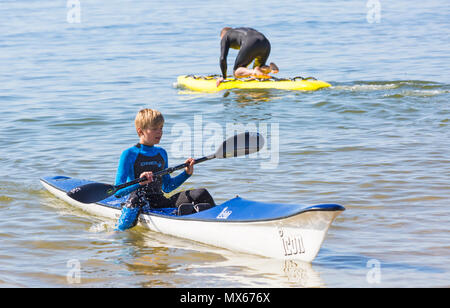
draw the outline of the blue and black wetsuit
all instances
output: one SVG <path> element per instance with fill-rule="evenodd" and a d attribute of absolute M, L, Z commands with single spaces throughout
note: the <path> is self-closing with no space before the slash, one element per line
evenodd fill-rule
<path fill-rule="evenodd" d="M 168 160 L 167 153 L 164 149 L 160 147 L 138 144 L 126 150 L 121 155 L 117 172 L 115 185 L 119 185 L 133 180 L 139 177 L 143 172 L 152 171 L 153 173 L 168 168 Z M 149 197 L 148 201 L 151 202 L 151 206 L 156 207 L 170 207 L 165 204 L 161 204 L 161 198 L 166 199 L 163 195 L 163 191 L 168 193 L 179 187 L 182 184 L 191 176 L 184 171 L 176 177 L 172 178 L 169 174 L 159 178 L 155 178 L 153 182 L 144 186 L 137 184 L 118 191 L 115 196 L 122 196 L 137 190 L 145 191 L 146 196 Z"/>
<path fill-rule="evenodd" d="M 163 192 L 168 193 L 176 189 L 191 176 L 184 171 L 176 177 L 171 177 L 169 174 L 153 179 L 153 182 L 143 186 L 138 184 L 119 190 L 115 195 L 119 197 L 130 194 L 128 199 L 122 210 L 122 214 L 119 220 L 117 230 L 124 230 L 134 226 L 137 222 L 137 218 L 142 207 L 148 205 L 153 208 L 160 208 L 175 207 L 183 203 L 208 203 L 214 206 L 214 200 L 206 189 L 197 189 L 178 193 L 169 198 L 164 197 Z M 119 185 L 133 180 L 137 178 L 144 172 L 150 171 L 154 173 L 161 170 L 168 168 L 168 160 L 167 153 L 163 148 L 154 146 L 148 146 L 141 144 L 137 144 L 123 152 L 120 158 L 115 185 Z"/>
<path fill-rule="evenodd" d="M 239 52 L 236 58 L 233 70 L 233 74 L 239 67 L 247 67 L 255 59 L 254 67 L 258 66 L 260 67 L 265 65 L 270 53 L 271 47 L 270 43 L 266 37 L 255 29 L 244 27 L 230 29 L 226 32 L 221 41 L 221 46 L 220 67 L 222 72 L 223 78 L 226 78 L 227 70 L 227 56 L 230 48 L 239 49 Z"/>

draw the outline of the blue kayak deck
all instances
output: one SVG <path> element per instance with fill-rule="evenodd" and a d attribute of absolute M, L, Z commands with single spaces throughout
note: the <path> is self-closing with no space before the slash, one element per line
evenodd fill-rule
<path fill-rule="evenodd" d="M 248 200 L 236 197 L 212 208 L 195 214 L 181 216 L 177 216 L 173 208 L 168 208 L 156 209 L 145 206 L 142 210 L 142 214 L 153 215 L 160 215 L 173 218 L 181 219 L 204 220 L 227 221 L 243 222 L 271 220 L 285 218 L 309 211 L 345 211 L 344 207 L 337 204 L 324 204 L 309 206 L 294 204 L 268 203 Z M 40 180 L 61 191 L 66 193 L 76 187 L 95 182 L 94 181 L 82 180 L 64 176 L 47 176 Z M 127 200 L 128 196 L 118 198 L 112 196 L 95 204 L 102 206 L 121 210 L 123 203 Z"/>

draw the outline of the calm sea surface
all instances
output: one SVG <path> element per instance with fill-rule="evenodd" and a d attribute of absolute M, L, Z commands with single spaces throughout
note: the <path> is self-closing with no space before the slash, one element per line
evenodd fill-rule
<path fill-rule="evenodd" d="M 446 0 L 417 1 L 234 1 L 212 2 L 196 1 L 49 1 L 1 0 L 0 11 L 0 287 L 305 287 L 450 287 L 450 263 L 450 8 Z M 196 166 L 195 173 L 182 188 L 207 187 L 219 203 L 237 195 L 253 200 L 308 204 L 339 203 L 347 208 L 333 224 L 319 254 L 312 264 L 280 261 L 245 255 L 136 228 L 122 233 L 113 233 L 114 222 L 92 217 L 51 196 L 39 183 L 40 176 L 63 175 L 112 183 L 121 151 L 137 142 L 133 120 L 138 109 L 145 107 L 159 109 L 166 117 L 162 146 L 168 150 L 170 166 L 183 162 L 187 156 L 198 157 L 213 151 L 213 137 L 224 138 L 232 125 L 258 128 L 266 133 L 268 149 L 255 157 L 212 161 Z M 273 45 L 270 59 L 280 67 L 279 77 L 312 76 L 331 82 L 332 88 L 309 93 L 277 91 L 232 91 L 215 94 L 194 93 L 175 87 L 176 77 L 183 74 L 219 74 L 219 30 L 225 26 L 251 26 L 265 33 Z M 231 68 L 237 52 L 232 49 L 227 62 Z"/>

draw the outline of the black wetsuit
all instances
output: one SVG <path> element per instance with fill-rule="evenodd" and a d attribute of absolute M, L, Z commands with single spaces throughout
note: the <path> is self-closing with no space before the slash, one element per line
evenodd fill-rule
<path fill-rule="evenodd" d="M 263 34 L 252 28 L 240 27 L 242 28 L 234 28 L 227 31 L 221 41 L 221 50 L 220 65 L 223 77 L 226 78 L 227 68 L 227 57 L 229 48 L 240 49 L 235 62 L 233 72 L 240 67 L 247 67 L 255 59 L 254 67 L 259 66 L 264 66 L 269 56 L 271 47 L 269 41 Z"/>

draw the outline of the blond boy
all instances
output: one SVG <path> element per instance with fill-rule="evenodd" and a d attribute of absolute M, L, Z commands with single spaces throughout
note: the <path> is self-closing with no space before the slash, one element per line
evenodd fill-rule
<path fill-rule="evenodd" d="M 116 186 L 131 181 L 137 178 L 146 177 L 147 181 L 142 182 L 133 186 L 125 188 L 117 192 L 116 195 L 123 195 L 130 194 L 127 201 L 122 210 L 122 214 L 117 225 L 117 230 L 123 231 L 136 225 L 138 216 L 143 206 L 148 206 L 151 208 L 166 208 L 175 207 L 185 203 L 208 203 L 215 206 L 214 201 L 206 189 L 197 189 L 178 193 L 169 198 L 164 197 L 164 192 L 168 193 L 179 187 L 193 174 L 194 166 L 194 159 L 189 158 L 185 161 L 188 165 L 182 173 L 175 177 L 172 177 L 168 174 L 161 177 L 152 177 L 155 172 L 168 168 L 168 159 L 167 152 L 162 148 L 155 145 L 160 143 L 163 134 L 164 118 L 159 111 L 151 109 L 142 109 L 137 114 L 135 120 L 136 131 L 139 137 L 139 143 L 123 152 L 120 159 L 116 177 Z"/>

